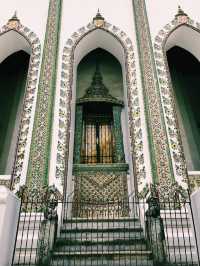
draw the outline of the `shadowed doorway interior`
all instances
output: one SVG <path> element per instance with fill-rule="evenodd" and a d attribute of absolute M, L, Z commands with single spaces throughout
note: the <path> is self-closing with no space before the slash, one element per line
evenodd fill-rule
<path fill-rule="evenodd" d="M 187 165 L 189 171 L 200 171 L 200 107 L 199 103 L 200 95 L 200 63 L 192 54 L 185 50 L 179 47 L 175 46 L 167 52 L 167 57 L 176 101 L 176 107 L 179 125 L 183 147 Z"/>
<path fill-rule="evenodd" d="M 30 56 L 22 50 L 11 55 L 4 60 L 0 65 L 0 124 L 0 174 L 4 175 L 7 174 L 11 174 L 14 160 L 15 153 L 18 134 L 21 114 L 23 105 L 23 100 L 25 91 L 27 75 L 29 63 Z"/>
<path fill-rule="evenodd" d="M 74 144 L 74 159 L 73 174 L 75 178 L 74 205 L 74 215 L 82 217 L 99 215 L 106 216 L 103 205 L 109 201 L 114 202 L 122 202 L 125 198 L 127 201 L 127 173 L 129 166 L 126 162 L 124 146 L 121 114 L 124 109 L 123 82 L 121 66 L 117 59 L 105 50 L 99 48 L 91 52 L 79 63 L 77 71 L 76 114 Z M 118 216 L 124 216 L 127 210 L 123 207 L 120 208 L 112 205 L 113 211 Z M 90 210 L 89 202 L 96 202 L 99 207 L 94 210 Z"/>

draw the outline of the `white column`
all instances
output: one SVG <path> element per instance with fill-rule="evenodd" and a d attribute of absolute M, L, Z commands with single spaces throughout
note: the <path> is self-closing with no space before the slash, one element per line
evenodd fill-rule
<path fill-rule="evenodd" d="M 20 206 L 20 201 L 10 190 L 3 186 L 0 186 L 0 266 L 10 266 L 12 262 L 12 258 L 13 254 L 16 235 L 16 232 L 19 214 Z"/>

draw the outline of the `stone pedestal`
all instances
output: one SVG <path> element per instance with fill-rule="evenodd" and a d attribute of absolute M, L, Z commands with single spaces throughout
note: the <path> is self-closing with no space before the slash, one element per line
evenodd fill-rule
<path fill-rule="evenodd" d="M 146 223 L 149 244 L 151 248 L 153 254 L 153 258 L 156 265 L 161 265 L 166 261 L 165 248 L 165 240 L 164 231 L 163 227 L 162 218 L 158 217 L 154 218 L 155 217 L 148 217 L 147 220 L 147 225 Z"/>

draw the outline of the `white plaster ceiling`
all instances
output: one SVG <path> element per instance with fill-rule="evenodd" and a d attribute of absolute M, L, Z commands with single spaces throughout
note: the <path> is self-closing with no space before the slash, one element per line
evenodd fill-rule
<path fill-rule="evenodd" d="M 31 54 L 31 49 L 30 45 L 26 39 L 21 35 L 15 31 L 12 30 L 0 36 L 0 63 L 4 60 L 10 55 L 18 51 L 23 50 L 29 54 Z"/>
<path fill-rule="evenodd" d="M 103 30 L 98 29 L 92 32 L 87 35 L 80 41 L 75 50 L 75 65 L 77 66 L 79 63 L 88 53 L 97 48 L 101 48 L 107 51 L 117 58 L 121 65 L 123 65 L 124 61 L 124 54 L 123 49 L 121 45 L 118 40 L 117 40 L 110 34 Z"/>
<path fill-rule="evenodd" d="M 167 51 L 171 49 L 172 47 L 177 46 L 178 46 L 186 50 L 192 54 L 200 61 L 200 33 L 187 26 L 182 26 L 177 29 L 168 37 L 165 48 L 166 50 Z"/>

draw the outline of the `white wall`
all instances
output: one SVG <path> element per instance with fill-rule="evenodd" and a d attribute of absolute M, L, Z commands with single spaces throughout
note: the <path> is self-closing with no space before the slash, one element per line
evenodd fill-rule
<path fill-rule="evenodd" d="M 0 265 L 3 266 L 10 266 L 12 261 L 12 257 L 14 249 L 16 234 L 17 227 L 19 215 L 20 204 L 20 200 L 11 192 L 5 187 L 4 186 L 0 186 Z"/>
<path fill-rule="evenodd" d="M 43 47 L 45 36 L 47 18 L 48 14 L 49 0 L 41 0 L 43 1 L 37 0 L 33 1 L 21 0 L 20 1 L 14 0 L 5 0 L 7 1 L 0 0 L 1 7 L 0 12 L 0 30 L 4 26 L 13 15 L 15 11 L 17 11 L 17 15 L 20 20 L 21 24 L 28 28 L 37 35 L 40 40 L 41 45 L 43 51 Z M 1 36 L 0 41 L 0 62 L 2 62 L 6 57 L 15 52 L 21 49 L 29 53 L 31 52 L 30 47 L 28 43 L 22 36 L 15 32 L 11 31 Z M 31 140 L 33 121 L 33 116 L 31 117 L 30 132 L 28 138 L 26 155 L 29 150 Z M 24 179 L 19 181 L 23 183 L 25 182 L 25 175 L 26 174 L 22 173 L 22 179 Z M 27 169 L 28 157 L 25 157 L 25 168 L 23 169 Z M 16 125 L 15 136 L 17 136 L 17 131 L 18 127 Z M 33 106 L 33 110 L 35 109 L 36 97 Z M 12 168 L 12 166 L 10 160 L 10 164 Z"/>
<path fill-rule="evenodd" d="M 152 38 L 153 42 L 158 33 L 165 25 L 173 20 L 175 15 L 177 14 L 179 4 L 181 7 L 190 18 L 196 21 L 200 21 L 200 1 L 198 0 L 150 0 L 146 0 L 146 4 L 148 16 Z"/>
<path fill-rule="evenodd" d="M 96 14 L 99 7 L 100 12 L 107 22 L 118 27 L 127 34 L 128 37 L 130 37 L 133 43 L 135 54 L 137 73 L 137 82 L 139 90 L 140 95 L 142 98 L 142 89 L 140 79 L 140 75 L 138 57 L 136 43 L 136 38 L 132 5 L 132 0 L 100 0 L 88 0 L 82 1 L 78 0 L 68 1 L 63 0 L 63 11 L 62 18 L 61 37 L 59 55 L 56 98 L 54 114 L 55 114 L 54 127 L 54 132 L 52 144 L 52 151 L 55 151 L 57 145 L 57 141 L 56 130 L 58 127 L 58 118 L 59 90 L 60 88 L 61 70 L 63 49 L 68 38 L 70 38 L 73 33 L 82 27 L 88 25 Z M 147 175 L 150 180 L 151 178 L 150 161 L 149 159 L 147 137 L 142 102 L 141 107 L 141 113 L 143 118 L 141 122 L 144 129 L 143 135 L 144 139 L 145 159 L 145 164 L 147 168 Z M 55 171 L 56 153 L 52 152 L 51 161 L 51 167 L 49 176 L 51 185 L 54 181 L 59 188 L 60 180 L 55 180 Z M 83 47 L 79 49 L 80 54 L 79 57 L 80 59 L 87 54 L 84 53 L 86 49 L 89 53 L 88 47 L 84 48 L 84 40 L 81 40 Z M 103 39 L 98 41 L 102 43 L 100 47 L 104 48 L 108 48 L 104 42 Z M 113 53 L 123 65 L 122 60 L 119 59 L 119 51 L 115 51 L 115 53 Z M 93 50 L 95 47 L 91 45 Z"/>
<path fill-rule="evenodd" d="M 192 217 L 194 220 L 194 224 L 192 224 L 194 232 L 195 235 L 196 233 L 197 244 L 198 248 L 197 252 L 200 252 L 200 210 L 199 206 L 200 198 L 200 189 L 199 189 L 191 195 L 192 213 L 193 217 Z"/>
<path fill-rule="evenodd" d="M 0 28 L 7 23 L 7 22 L 13 15 L 16 10 L 17 14 L 22 24 L 26 26 L 32 30 L 38 36 L 42 43 L 43 43 L 44 35 L 46 27 L 46 21 L 48 13 L 48 6 L 49 0 L 33 0 L 35 1 L 27 0 L 0 0 Z"/>

